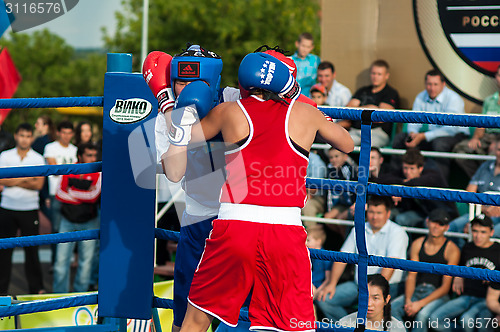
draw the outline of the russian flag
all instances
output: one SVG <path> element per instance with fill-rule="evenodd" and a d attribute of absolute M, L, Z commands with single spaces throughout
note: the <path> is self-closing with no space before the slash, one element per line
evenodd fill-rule
<path fill-rule="evenodd" d="M 469 33 L 465 34 L 461 33 L 454 33 L 449 35 L 453 41 L 462 53 L 462 54 L 476 65 L 494 74 L 500 64 L 500 33 Z"/>

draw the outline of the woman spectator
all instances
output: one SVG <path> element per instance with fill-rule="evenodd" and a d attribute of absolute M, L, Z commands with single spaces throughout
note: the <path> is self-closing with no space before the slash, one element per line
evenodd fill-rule
<path fill-rule="evenodd" d="M 369 294 L 368 307 L 365 327 L 372 330 L 398 332 L 406 331 L 403 323 L 395 318 L 391 316 L 391 310 L 389 290 L 390 290 L 388 281 L 380 274 L 368 275 L 368 290 Z M 356 327 L 357 311 L 340 319 L 339 323 L 344 327 Z"/>
<path fill-rule="evenodd" d="M 91 122 L 84 121 L 80 121 L 76 127 L 75 132 L 75 144 L 77 147 L 84 143 L 93 142 L 93 138 L 92 127 L 90 123 Z"/>

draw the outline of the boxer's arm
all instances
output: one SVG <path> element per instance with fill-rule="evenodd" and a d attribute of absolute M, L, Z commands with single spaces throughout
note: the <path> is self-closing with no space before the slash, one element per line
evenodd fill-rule
<path fill-rule="evenodd" d="M 329 143 L 333 147 L 345 153 L 350 153 L 354 148 L 354 143 L 351 137 L 346 129 L 336 123 L 330 122 L 319 112 L 316 113 L 318 114 L 315 118 L 318 127 L 318 132 L 325 141 Z"/>

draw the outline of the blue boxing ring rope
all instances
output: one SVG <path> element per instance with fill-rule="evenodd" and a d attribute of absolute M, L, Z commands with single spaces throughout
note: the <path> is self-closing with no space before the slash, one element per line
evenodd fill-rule
<path fill-rule="evenodd" d="M 364 234 L 365 220 L 364 208 L 367 194 L 422 198 L 446 201 L 500 205 L 500 195 L 470 193 L 460 190 L 392 186 L 368 183 L 367 174 L 361 174 L 357 182 L 307 178 L 306 186 L 337 191 L 341 190 L 355 193 L 357 197 L 355 215 L 356 242 L 359 254 L 345 253 L 310 249 L 311 257 L 319 259 L 343 262 L 358 265 L 359 281 L 358 318 L 366 318 L 368 295 L 366 279 L 368 266 L 375 266 L 419 272 L 423 272 L 500 282 L 500 272 L 457 266 L 427 263 L 368 255 Z M 396 122 L 425 123 L 460 126 L 487 127 L 500 127 L 500 118 L 480 115 L 455 115 L 405 111 L 362 110 L 358 109 L 321 107 L 321 110 L 333 118 L 356 120 L 362 120 L 362 137 L 359 166 L 368 168 L 371 145 L 370 134 L 372 122 Z M 101 290 L 97 294 L 81 295 L 41 301 L 32 301 L 0 307 L 0 317 L 4 317 L 98 303 L 102 300 L 118 302 L 123 300 L 112 298 Z M 106 119 L 111 108 L 105 105 L 114 105 L 114 100 L 105 101 L 109 98 L 105 87 L 104 97 L 31 98 L 0 100 L 0 108 L 33 108 L 79 106 L 104 106 L 104 115 Z M 101 171 L 108 162 L 104 157 L 104 163 L 68 165 L 0 168 L 0 178 L 70 174 L 82 174 Z M 0 249 L 62 242 L 101 239 L 105 230 L 96 230 L 5 239 L 0 239 Z M 107 316 L 103 324 L 71 329 L 98 329 L 104 331 L 122 331 L 126 330 L 122 319 L 128 316 Z M 155 238 L 177 241 L 180 233 L 154 228 L 151 232 Z M 173 301 L 152 296 L 148 308 L 173 308 Z M 318 323 L 317 331 L 352 331 L 354 328 L 345 328 Z M 126 79 L 128 74 L 112 73 L 117 79 L 111 89 L 120 90 L 120 79 Z M 118 129 L 108 128 L 109 124 L 105 121 L 102 130 L 113 132 Z M 106 174 L 103 174 L 103 191 L 113 189 L 105 185 Z M 248 313 L 242 310 L 240 318 L 248 321 Z M 155 100 L 153 95 L 145 96 L 146 92 L 138 92 L 151 100 Z M 147 171 L 156 173 L 156 165 Z M 149 149 L 153 144 L 145 144 Z"/>

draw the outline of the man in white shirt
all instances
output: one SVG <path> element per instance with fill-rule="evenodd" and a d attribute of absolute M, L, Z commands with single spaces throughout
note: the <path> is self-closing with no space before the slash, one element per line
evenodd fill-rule
<path fill-rule="evenodd" d="M 6 238 L 15 237 L 19 229 L 22 236 L 39 235 L 39 222 L 38 218 L 39 202 L 39 190 L 43 187 L 44 177 L 29 177 L 27 178 L 20 178 L 0 179 L 0 185 L 4 186 L 0 203 L 0 238 Z M 18 126 L 14 136 L 16 143 L 16 147 L 5 151 L 0 154 L 0 167 L 44 165 L 46 160 L 39 154 L 30 148 L 33 141 L 33 128 L 30 124 L 24 123 Z M 38 255 L 38 246 L 24 247 L 25 257 L 25 270 L 30 294 L 36 294 L 44 292 L 42 271 Z M 7 295 L 11 272 L 13 249 L 0 250 L 0 295 Z"/>
<path fill-rule="evenodd" d="M 468 127 L 450 126 L 431 124 L 417 124 L 409 123 L 407 133 L 400 133 L 394 138 L 393 148 L 403 149 L 417 147 L 423 150 L 450 152 L 455 145 L 467 137 L 470 133 Z M 455 92 L 446 87 L 444 77 L 438 70 L 434 69 L 427 72 L 425 76 L 425 90 L 419 93 L 416 98 L 413 105 L 413 111 L 442 113 L 443 114 L 465 114 L 464 102 L 460 96 Z M 448 180 L 450 159 L 446 158 L 438 158 L 436 159 L 445 178 Z M 400 158 L 391 158 L 391 165 L 395 168 L 399 167 L 395 163 L 400 162 Z"/>
<path fill-rule="evenodd" d="M 390 197 L 373 196 L 368 200 L 367 217 L 367 222 L 365 228 L 366 245 L 369 255 L 373 255 L 405 259 L 409 241 L 408 236 L 402 227 L 389 220 L 392 203 Z M 319 287 L 317 293 L 318 295 L 315 300 L 317 305 L 328 319 L 332 319 L 336 321 L 348 314 L 345 308 L 353 305 L 358 298 L 357 268 L 354 281 L 348 281 L 341 284 L 337 285 L 346 267 L 346 263 L 338 262 L 334 262 L 331 272 L 329 280 Z M 402 271 L 374 266 L 368 266 L 368 275 L 379 273 L 383 275 L 389 282 L 391 286 L 391 295 L 397 294 L 399 284 L 402 282 Z M 341 249 L 342 252 L 358 253 L 355 238 L 355 229 L 352 229 Z"/>
<path fill-rule="evenodd" d="M 326 61 L 324 61 L 319 64 L 318 68 L 317 77 L 318 82 L 325 86 L 327 90 L 327 96 L 326 105 L 334 107 L 345 107 L 351 99 L 352 95 L 350 90 L 345 86 L 340 83 L 335 79 L 336 75 L 335 69 L 333 63 Z"/>
<path fill-rule="evenodd" d="M 70 143 L 74 135 L 74 128 L 72 123 L 68 121 L 63 121 L 57 125 L 57 133 L 58 139 L 55 141 L 46 145 L 44 152 L 44 156 L 48 165 L 52 165 L 69 164 L 73 164 L 77 162 L 77 147 Z M 50 214 L 49 218 L 52 224 L 52 233 L 58 233 L 60 224 L 61 216 L 60 210 L 61 206 L 59 201 L 55 199 L 56 192 L 59 186 L 61 180 L 61 176 L 53 175 L 48 178 L 49 184 L 49 192 L 50 202 L 45 202 L 48 206 Z"/>

